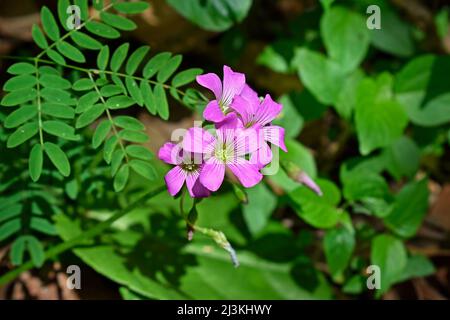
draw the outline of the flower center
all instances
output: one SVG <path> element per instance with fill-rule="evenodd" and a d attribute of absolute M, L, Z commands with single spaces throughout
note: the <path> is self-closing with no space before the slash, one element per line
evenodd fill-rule
<path fill-rule="evenodd" d="M 199 166 L 197 164 L 189 163 L 185 163 L 181 165 L 182 169 L 185 171 L 189 172 L 193 172 L 197 170 Z"/>
<path fill-rule="evenodd" d="M 228 148 L 226 144 L 224 142 L 223 144 L 218 146 L 215 150 L 215 158 L 219 159 L 222 163 L 228 163 L 230 159 L 232 159 L 234 154 L 232 148 Z"/>

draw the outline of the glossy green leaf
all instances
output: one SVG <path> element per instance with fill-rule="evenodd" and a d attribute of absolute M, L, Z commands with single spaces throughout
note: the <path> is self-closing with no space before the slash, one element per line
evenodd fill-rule
<path fill-rule="evenodd" d="M 145 126 L 137 119 L 133 117 L 127 116 L 118 116 L 114 118 L 114 124 L 124 129 L 134 130 L 136 131 L 140 131 L 145 129 Z"/>
<path fill-rule="evenodd" d="M 48 47 L 48 43 L 42 31 L 37 24 L 33 24 L 32 31 L 32 37 L 35 43 L 42 49 L 47 49 Z"/>
<path fill-rule="evenodd" d="M 147 179 L 152 181 L 156 179 L 157 177 L 156 171 L 150 163 L 142 160 L 135 160 L 135 159 L 130 161 L 130 165 L 134 172 L 135 172 Z"/>
<path fill-rule="evenodd" d="M 24 105 L 8 115 L 4 121 L 4 126 L 7 128 L 14 128 L 20 125 L 21 125 L 31 119 L 37 115 L 37 107 L 32 105 Z"/>
<path fill-rule="evenodd" d="M 66 65 L 66 63 L 64 57 L 56 51 L 50 48 L 46 50 L 47 56 L 52 60 L 58 64 L 62 65 Z"/>
<path fill-rule="evenodd" d="M 35 99 L 37 95 L 37 91 L 34 89 L 26 88 L 28 89 L 23 89 L 11 92 L 4 96 L 2 100 L 1 99 L 1 104 L 4 106 L 14 106 L 22 104 L 31 100 Z"/>
<path fill-rule="evenodd" d="M 52 135 L 68 140 L 71 140 L 76 141 L 80 138 L 77 134 L 76 136 L 74 128 L 67 124 L 61 121 L 53 120 L 46 120 L 48 121 L 44 121 L 42 126 L 45 132 Z"/>
<path fill-rule="evenodd" d="M 130 77 L 126 77 L 125 81 L 126 87 L 130 95 L 136 103 L 140 106 L 144 105 L 143 104 L 143 97 L 139 87 L 135 79 L 134 79 Z"/>
<path fill-rule="evenodd" d="M 14 75 L 31 74 L 36 72 L 36 70 L 35 66 L 29 63 L 23 62 L 19 62 L 14 64 L 7 69 L 7 72 Z"/>
<path fill-rule="evenodd" d="M 66 12 L 68 8 L 71 4 L 70 4 L 69 0 L 58 0 L 57 4 L 57 8 L 58 16 L 60 23 L 66 31 L 70 31 L 69 27 L 67 25 L 67 19 L 69 18 L 69 14 Z"/>
<path fill-rule="evenodd" d="M 147 109 L 151 114 L 155 115 L 156 113 L 156 102 L 151 88 L 147 81 L 143 80 L 142 79 L 140 86 L 140 90 L 142 94 L 144 104 Z"/>
<path fill-rule="evenodd" d="M 113 184 L 114 188 L 115 191 L 118 192 L 122 191 L 127 183 L 128 182 L 129 174 L 129 166 L 125 164 L 120 168 L 115 176 Z"/>
<path fill-rule="evenodd" d="M 43 152 L 42 145 L 40 144 L 35 144 L 30 152 L 29 161 L 28 166 L 29 164 L 29 173 L 32 180 L 36 182 L 39 179 L 42 172 L 43 162 Z"/>
<path fill-rule="evenodd" d="M 381 287 L 377 294 L 380 295 L 388 290 L 391 285 L 402 273 L 407 263 L 407 257 L 406 250 L 402 242 L 393 236 L 382 234 L 377 236 L 372 240 L 371 255 L 371 263 L 379 267 L 381 272 L 380 279 Z"/>
<path fill-rule="evenodd" d="M 40 232 L 47 235 L 57 235 L 55 227 L 46 219 L 37 217 L 32 217 L 31 220 L 30 225 L 32 229 Z"/>
<path fill-rule="evenodd" d="M 112 136 L 106 140 L 106 142 L 104 146 L 104 152 L 103 157 L 105 161 L 109 164 L 111 161 L 113 153 L 118 143 L 118 141 L 117 136 L 114 135 Z"/>
<path fill-rule="evenodd" d="M 105 45 L 105 46 L 102 47 L 97 57 L 97 65 L 100 70 L 105 70 L 107 66 L 109 59 L 109 47 Z"/>
<path fill-rule="evenodd" d="M 97 92 L 93 91 L 91 91 L 82 96 L 78 101 L 77 107 L 76 110 L 77 113 L 81 113 L 85 111 L 95 104 L 100 98 Z"/>
<path fill-rule="evenodd" d="M 147 53 L 149 52 L 150 48 L 149 46 L 141 46 L 132 53 L 127 62 L 126 67 L 126 73 L 130 75 L 133 75 L 136 71 L 139 65 L 142 61 Z"/>
<path fill-rule="evenodd" d="M 122 2 L 114 4 L 113 7 L 116 10 L 121 13 L 130 14 L 136 14 L 141 13 L 146 10 L 149 6 L 149 3 L 142 1 L 137 1 L 135 2 Z"/>
<path fill-rule="evenodd" d="M 129 48 L 129 43 L 124 43 L 116 49 L 112 56 L 111 60 L 110 65 L 112 71 L 116 72 L 119 70 L 127 56 L 127 55 Z"/>
<path fill-rule="evenodd" d="M 43 264 L 45 260 L 45 255 L 42 244 L 34 237 L 33 236 L 29 236 L 28 238 L 27 236 L 27 246 L 29 253 L 30 251 L 31 259 L 35 267 L 41 267 Z"/>
<path fill-rule="evenodd" d="M 56 21 L 51 11 L 45 6 L 41 8 L 41 19 L 43 27 L 43 28 L 45 32 L 51 40 L 56 41 L 59 39 L 60 35 L 59 29 Z"/>
<path fill-rule="evenodd" d="M 83 54 L 79 49 L 67 42 L 63 41 L 59 41 L 56 43 L 56 47 L 61 54 L 66 57 L 76 62 L 80 63 L 84 63 L 86 60 Z"/>
<path fill-rule="evenodd" d="M 21 219 L 17 218 L 7 222 L 0 226 L 0 241 L 7 239 L 7 238 L 15 233 L 20 230 L 21 224 L 20 220 Z"/>
<path fill-rule="evenodd" d="M 101 42 L 84 33 L 79 30 L 76 31 L 71 33 L 71 37 L 74 42 L 74 43 L 83 48 L 93 50 L 99 50 L 103 47 L 102 46 Z"/>
<path fill-rule="evenodd" d="M 73 90 L 78 91 L 84 91 L 93 89 L 95 85 L 93 81 L 91 79 L 87 78 L 83 78 L 78 80 L 72 85 Z"/>
<path fill-rule="evenodd" d="M 251 234 L 254 235 L 258 234 L 267 224 L 272 213 L 276 206 L 277 202 L 276 198 L 264 184 L 259 184 L 254 187 L 244 191 L 247 193 L 248 199 L 248 203 L 242 205 L 243 216 L 247 226 Z"/>
<path fill-rule="evenodd" d="M 171 53 L 167 52 L 162 52 L 157 54 L 150 59 L 145 66 L 143 70 L 143 74 L 144 78 L 148 79 L 154 76 L 166 63 L 170 58 L 171 57 Z"/>
<path fill-rule="evenodd" d="M 53 164 L 58 170 L 62 175 L 66 177 L 70 175 L 70 165 L 68 159 L 66 155 L 61 149 L 59 146 L 53 143 L 49 142 L 45 142 L 44 147 L 45 152 Z"/>
<path fill-rule="evenodd" d="M 101 12 L 100 15 L 101 20 L 107 24 L 115 28 L 126 31 L 130 31 L 136 29 L 137 25 L 131 20 L 122 16 L 117 15 L 105 12 Z"/>
<path fill-rule="evenodd" d="M 112 155 L 110 167 L 111 169 L 111 176 L 114 177 L 117 173 L 125 157 L 125 154 L 121 148 L 119 148 L 114 151 Z"/>
<path fill-rule="evenodd" d="M 39 82 L 45 87 L 60 89 L 68 89 L 72 87 L 71 83 L 67 80 L 58 75 L 48 74 L 44 74 L 39 78 Z"/>
<path fill-rule="evenodd" d="M 162 85 L 161 84 L 157 84 L 154 88 L 154 92 L 153 92 L 156 105 L 156 109 L 158 113 L 162 119 L 167 120 L 169 117 L 169 108 L 166 94 L 164 89 Z"/>
<path fill-rule="evenodd" d="M 94 21 L 87 21 L 85 25 L 86 29 L 90 32 L 98 36 L 109 39 L 115 39 L 120 37 L 120 32 L 108 25 L 100 22 Z"/>
<path fill-rule="evenodd" d="M 202 74 L 203 70 L 199 68 L 192 68 L 183 71 L 177 74 L 172 80 L 172 86 L 175 87 L 179 87 L 190 83 L 194 81 L 198 75 Z"/>
<path fill-rule="evenodd" d="M 148 135 L 142 132 L 138 132 L 125 129 L 125 130 L 120 131 L 119 135 L 121 139 L 132 142 L 139 143 L 143 143 L 148 141 Z"/>
<path fill-rule="evenodd" d="M 182 61 L 182 56 L 180 55 L 176 55 L 171 58 L 162 66 L 157 75 L 157 81 L 161 83 L 165 83 L 174 73 L 180 65 Z"/>
<path fill-rule="evenodd" d="M 422 222 L 426 214 L 427 214 L 429 193 L 428 188 L 428 181 L 424 179 L 420 181 L 411 183 L 402 188 L 397 196 L 390 214 L 384 220 L 385 224 L 394 232 L 400 236 L 405 237 L 412 237 L 416 233 Z"/>
<path fill-rule="evenodd" d="M 92 145 L 95 149 L 99 147 L 101 145 L 108 135 L 110 131 L 112 126 L 110 121 L 108 120 L 103 120 L 97 127 L 94 133 L 92 140 Z"/>
<path fill-rule="evenodd" d="M 145 147 L 137 145 L 129 145 L 126 147 L 126 151 L 128 155 L 134 158 L 140 159 L 143 160 L 147 160 L 147 161 L 153 158 L 153 155 L 150 150 L 149 150 Z"/>
<path fill-rule="evenodd" d="M 105 110 L 105 106 L 102 104 L 95 104 L 82 113 L 76 122 L 76 128 L 81 128 L 86 126 L 92 123 L 102 115 Z"/>
<path fill-rule="evenodd" d="M 405 112 L 400 104 L 392 99 L 390 92 L 391 88 L 392 78 L 387 74 L 382 74 L 376 80 L 366 79 L 362 81 L 357 90 L 357 94 L 355 120 L 360 152 L 365 155 L 378 148 L 387 146 L 401 136 L 407 124 L 408 120 Z"/>
<path fill-rule="evenodd" d="M 337 276 L 345 270 L 349 262 L 355 247 L 355 241 L 354 236 L 348 229 L 343 227 L 332 229 L 327 231 L 324 238 L 323 243 L 325 254 L 326 259 L 332 276 L 335 277 Z"/>
<path fill-rule="evenodd" d="M 14 241 L 11 247 L 10 255 L 12 264 L 16 266 L 21 265 L 23 261 L 23 257 L 25 252 L 26 244 L 26 237 L 22 236 L 21 236 L 14 240 Z"/>
<path fill-rule="evenodd" d="M 331 59 L 338 63 L 341 68 L 345 73 L 356 69 L 362 61 L 367 53 L 370 41 L 370 36 L 368 28 L 366 26 L 366 19 L 358 13 L 343 7 L 334 6 L 323 15 L 320 22 L 320 30 L 327 52 Z"/>
<path fill-rule="evenodd" d="M 10 135 L 7 141 L 7 147 L 9 148 L 13 148 L 23 143 L 31 138 L 38 133 L 38 123 L 36 122 L 30 122 L 25 124 L 18 128 L 15 132 Z"/>
<path fill-rule="evenodd" d="M 122 87 L 112 84 L 110 84 L 105 86 L 100 89 L 100 94 L 104 97 L 109 97 L 123 93 L 123 91 Z"/>
<path fill-rule="evenodd" d="M 72 119 L 75 117 L 75 113 L 73 109 L 73 108 L 70 107 L 65 105 L 50 103 L 43 103 L 41 106 L 41 110 L 43 114 L 57 118 L 68 119 Z"/>
<path fill-rule="evenodd" d="M 43 88 L 40 92 L 42 97 L 49 101 L 61 104 L 72 105 L 76 104 L 76 100 L 72 98 L 69 92 L 64 90 L 54 88 L 50 88 L 46 87 L 47 88 Z"/>
<path fill-rule="evenodd" d="M 121 109 L 130 107 L 130 106 L 135 104 L 135 101 L 132 99 L 126 96 L 122 95 L 118 96 L 116 96 L 109 98 L 106 102 L 106 107 L 110 109 Z"/>

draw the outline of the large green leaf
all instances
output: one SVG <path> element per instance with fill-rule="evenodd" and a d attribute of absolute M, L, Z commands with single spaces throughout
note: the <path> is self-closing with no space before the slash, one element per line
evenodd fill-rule
<path fill-rule="evenodd" d="M 352 255 L 355 245 L 355 241 L 354 236 L 347 228 L 343 227 L 338 227 L 340 228 L 333 229 L 326 232 L 324 239 L 324 248 L 325 254 L 330 271 L 331 275 L 334 277 L 338 276 L 340 273 L 344 271 L 348 264 Z"/>
<path fill-rule="evenodd" d="M 365 20 L 363 16 L 346 8 L 334 6 L 322 16 L 320 30 L 329 56 L 340 65 L 343 71 L 347 72 L 355 70 L 363 60 L 367 52 L 370 41 L 369 31 L 365 25 Z"/>
<path fill-rule="evenodd" d="M 193 243 L 188 245 L 181 235 L 185 231 L 177 227 L 180 218 L 173 215 L 164 215 L 160 213 L 176 209 L 176 202 L 164 194 L 153 199 L 145 209 L 136 211 L 127 216 L 129 225 L 124 221 L 121 228 L 110 234 L 109 241 L 105 238 L 100 245 L 75 249 L 74 252 L 86 263 L 105 276 L 147 298 L 160 299 L 305 299 L 331 298 L 330 288 L 319 273 L 310 268 L 309 278 L 291 263 L 279 263 L 261 258 L 249 251 L 239 251 L 240 267 L 234 269 L 228 255 L 223 249 L 216 247 L 212 241 L 197 234 Z M 63 215 L 57 215 L 57 228 L 62 238 L 67 240 L 81 233 L 80 225 Z M 133 215 L 141 220 L 143 224 L 137 224 L 131 220 Z M 303 287 L 305 282 L 312 283 L 307 288 Z M 142 231 L 134 231 L 133 225 Z"/>
<path fill-rule="evenodd" d="M 380 290 L 377 291 L 377 295 L 380 295 L 387 291 L 392 284 L 400 277 L 406 266 L 407 262 L 407 257 L 406 250 L 402 242 L 393 236 L 383 234 L 375 237 L 372 242 L 371 253 L 371 263 L 379 267 L 380 269 Z"/>
<path fill-rule="evenodd" d="M 449 97 L 450 87 L 450 83 L 447 79 L 450 72 L 450 56 L 440 56 L 426 55 L 416 58 L 411 61 L 396 75 L 394 88 L 397 100 L 402 104 L 412 122 L 422 126 L 434 126 L 444 124 L 450 121 Z"/>
<path fill-rule="evenodd" d="M 397 196 L 391 212 L 384 220 L 385 224 L 393 231 L 397 234 L 403 237 L 411 237 L 416 233 L 423 219 L 427 212 L 428 206 L 428 199 L 429 193 L 426 178 L 418 182 L 414 182 L 407 185 L 401 190 Z"/>
<path fill-rule="evenodd" d="M 321 103 L 328 105 L 335 104 L 338 99 L 339 94 L 342 88 L 344 78 L 344 74 L 339 64 L 321 54 L 307 49 L 303 48 L 297 50 L 294 58 L 293 65 L 297 67 L 301 81 L 305 86 L 314 96 Z"/>
<path fill-rule="evenodd" d="M 248 197 L 248 203 L 243 205 L 243 216 L 249 230 L 253 235 L 256 234 L 263 229 L 266 225 L 272 213 L 276 206 L 277 200 L 276 198 L 264 184 L 259 184 L 252 188 L 246 190 Z"/>
<path fill-rule="evenodd" d="M 187 18 L 193 23 L 204 29 L 212 31 L 223 31 L 231 27 L 232 25 L 241 21 L 245 18 L 252 4 L 252 0 L 213 0 L 209 1 L 195 0 L 188 1 L 168 0 L 167 2 L 180 14 Z"/>
<path fill-rule="evenodd" d="M 323 197 L 318 195 L 308 188 L 302 186 L 288 194 L 298 215 L 308 223 L 317 228 L 330 228 L 336 225 L 344 213 L 342 210 L 336 208 L 337 204 L 340 202 L 341 196 L 338 188 L 331 182 L 327 180 L 318 179 L 317 182 L 323 193 Z"/>
<path fill-rule="evenodd" d="M 367 78 L 361 82 L 357 90 L 356 112 L 355 118 L 359 147 L 361 154 L 365 155 L 378 148 L 387 146 L 401 136 L 407 124 L 408 120 L 406 115 L 401 105 L 392 98 L 391 91 L 391 87 L 392 79 L 389 74 L 382 74 L 375 80 Z"/>

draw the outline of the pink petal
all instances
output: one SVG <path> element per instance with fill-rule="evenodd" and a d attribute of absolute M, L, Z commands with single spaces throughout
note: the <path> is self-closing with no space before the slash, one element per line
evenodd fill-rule
<path fill-rule="evenodd" d="M 188 174 L 186 178 L 186 183 L 190 196 L 194 198 L 200 198 L 207 197 L 210 195 L 210 191 L 207 189 L 200 183 L 199 174 L 197 171 Z"/>
<path fill-rule="evenodd" d="M 259 171 L 259 167 L 256 165 L 251 163 L 247 160 L 243 158 L 239 158 L 237 162 L 232 164 L 228 164 L 228 166 L 244 187 L 249 188 L 254 186 L 262 180 L 263 176 Z"/>
<path fill-rule="evenodd" d="M 186 151 L 196 153 L 210 153 L 214 148 L 216 141 L 215 137 L 213 136 L 207 131 L 202 128 L 198 127 L 193 127 L 188 129 L 183 139 L 183 149 Z"/>
<path fill-rule="evenodd" d="M 223 66 L 223 72 L 224 76 L 223 81 L 222 100 L 225 105 L 230 105 L 235 96 L 240 94 L 244 87 L 246 79 L 244 74 L 235 72 L 228 66 Z"/>
<path fill-rule="evenodd" d="M 210 158 L 203 166 L 200 175 L 200 181 L 203 186 L 212 191 L 217 191 L 221 185 L 224 179 L 225 171 L 225 165 L 214 158 Z"/>
<path fill-rule="evenodd" d="M 254 152 L 260 148 L 265 144 L 263 132 L 256 126 L 255 128 L 251 127 L 246 129 L 240 130 L 239 129 L 235 131 L 235 142 L 234 140 L 236 155 L 241 156 Z"/>
<path fill-rule="evenodd" d="M 265 141 L 260 148 L 255 152 L 253 152 L 250 159 L 250 163 L 258 165 L 260 169 L 261 168 L 265 166 L 271 162 L 273 157 L 272 151 Z"/>
<path fill-rule="evenodd" d="M 285 132 L 284 128 L 283 128 L 279 126 L 268 126 L 263 128 L 264 135 L 264 139 L 275 145 L 279 147 L 284 151 L 287 152 L 287 149 L 284 142 Z"/>
<path fill-rule="evenodd" d="M 282 109 L 282 105 L 273 101 L 270 95 L 266 95 L 265 99 L 257 110 L 256 113 L 254 120 L 262 126 L 266 125 L 272 121 L 278 116 Z"/>
<path fill-rule="evenodd" d="M 230 129 L 243 128 L 243 124 L 242 122 L 235 113 L 231 113 L 226 116 L 225 117 L 223 121 L 214 124 L 217 129 L 221 128 L 226 129 Z"/>
<path fill-rule="evenodd" d="M 166 163 L 175 165 L 181 163 L 180 154 L 181 149 L 180 146 L 176 144 L 171 142 L 167 142 L 160 148 L 158 154 L 158 158 Z"/>
<path fill-rule="evenodd" d="M 253 115 L 255 113 L 260 104 L 260 100 L 258 94 L 251 87 L 246 84 L 243 89 L 240 95 L 240 97 L 241 97 L 248 101 L 249 105 L 250 111 Z"/>
<path fill-rule="evenodd" d="M 220 99 L 222 96 L 222 84 L 220 79 L 217 75 L 212 73 L 208 73 L 208 74 L 201 75 L 196 77 L 197 82 L 202 86 L 211 90 L 214 94 L 216 98 L 216 99 Z"/>
<path fill-rule="evenodd" d="M 186 173 L 178 166 L 177 166 L 173 168 L 165 175 L 165 180 L 169 193 L 173 196 L 174 196 L 179 192 L 183 185 L 186 178 Z"/>
<path fill-rule="evenodd" d="M 209 121 L 214 122 L 220 122 L 224 120 L 225 116 L 218 103 L 217 100 L 213 100 L 208 103 L 208 104 L 204 110 L 203 115 L 204 118 Z"/>
<path fill-rule="evenodd" d="M 243 96 L 236 96 L 233 101 L 232 106 L 233 110 L 238 114 L 242 120 L 244 126 L 246 126 L 250 123 L 253 118 L 254 112 L 250 102 L 242 97 Z"/>

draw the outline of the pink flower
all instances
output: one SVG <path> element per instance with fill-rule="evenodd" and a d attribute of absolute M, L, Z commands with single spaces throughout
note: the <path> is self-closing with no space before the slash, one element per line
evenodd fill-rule
<path fill-rule="evenodd" d="M 258 131 L 258 137 L 263 138 L 259 140 L 259 149 L 252 156 L 252 161 L 259 162 L 263 166 L 271 162 L 272 158 L 272 153 L 267 141 L 279 147 L 287 153 L 287 149 L 284 142 L 284 137 L 285 133 L 284 128 L 270 124 L 278 116 L 282 109 L 282 105 L 273 101 L 270 95 L 266 95 L 262 103 L 254 91 L 247 86 L 246 86 L 240 96 L 235 97 L 232 108 L 236 111 L 240 118 L 244 128 L 251 128 Z"/>
<path fill-rule="evenodd" d="M 165 181 L 169 192 L 173 197 L 180 191 L 185 182 L 190 195 L 195 198 L 208 197 L 211 193 L 199 182 L 200 171 L 202 170 L 201 155 L 196 155 L 182 150 L 180 146 L 174 143 L 168 142 L 161 147 L 158 154 L 158 158 L 169 164 L 176 165 L 165 176 Z"/>
<path fill-rule="evenodd" d="M 201 75 L 196 78 L 197 82 L 204 87 L 210 89 L 214 94 L 216 99 L 209 102 L 204 111 L 203 115 L 206 120 L 217 123 L 223 121 L 229 113 L 233 111 L 231 107 L 235 96 L 240 94 L 245 85 L 245 75 L 241 73 L 233 72 L 231 68 L 227 66 L 223 66 L 223 84 L 217 75 L 212 73 Z"/>
<path fill-rule="evenodd" d="M 252 187 L 261 181 L 263 176 L 259 171 L 259 166 L 248 161 L 245 156 L 257 150 L 257 139 L 252 138 L 248 133 L 245 133 L 241 130 L 222 128 L 216 129 L 217 138 L 201 128 L 190 128 L 183 141 L 183 149 L 192 152 L 204 154 L 205 162 L 200 174 L 200 181 L 203 186 L 212 191 L 217 191 L 223 182 L 226 168 L 230 169 L 244 187 Z"/>

